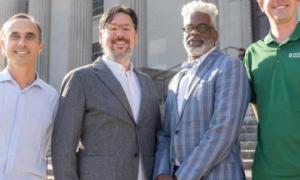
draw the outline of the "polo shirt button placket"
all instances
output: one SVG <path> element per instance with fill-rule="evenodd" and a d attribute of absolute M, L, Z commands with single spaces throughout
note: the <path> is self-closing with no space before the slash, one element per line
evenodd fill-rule
<path fill-rule="evenodd" d="M 277 49 L 277 54 L 278 55 L 280 51 L 281 49 L 279 46 Z M 276 63 L 279 64 L 279 60 L 278 56 L 276 58 Z"/>

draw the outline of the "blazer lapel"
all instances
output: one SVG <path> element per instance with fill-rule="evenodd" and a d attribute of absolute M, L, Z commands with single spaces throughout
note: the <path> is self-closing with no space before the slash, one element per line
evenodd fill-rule
<path fill-rule="evenodd" d="M 134 119 L 132 111 L 130 107 L 129 102 L 125 93 L 121 85 L 114 75 L 104 62 L 99 58 L 94 62 L 94 66 L 97 73 L 98 78 L 109 88 L 112 93 L 120 102 L 124 108 L 128 113 L 131 118 L 132 121 L 134 121 Z"/>
<path fill-rule="evenodd" d="M 147 103 L 149 95 L 149 90 L 150 90 L 147 84 L 145 77 L 138 72 L 139 71 L 134 70 L 134 71 L 136 74 L 138 78 L 140 86 L 141 92 L 141 99 L 140 103 L 138 116 L 137 123 L 140 124 L 140 123 L 143 118 L 143 113 L 145 110 L 147 106 Z"/>
<path fill-rule="evenodd" d="M 177 98 L 178 94 L 179 84 L 182 77 L 186 72 L 186 70 L 185 69 L 181 69 L 174 77 L 171 82 L 170 85 L 170 89 L 172 92 L 172 102 L 171 100 L 172 104 L 173 110 L 176 116 L 176 121 L 180 120 L 179 119 L 179 117 L 178 119 L 180 113 L 178 111 L 178 96 Z"/>
<path fill-rule="evenodd" d="M 179 114 L 178 122 L 176 123 L 179 123 L 182 118 L 182 115 L 186 106 L 186 105 L 189 100 L 192 93 L 197 85 L 205 74 L 210 70 L 214 63 L 216 59 L 219 55 L 219 51 L 217 50 L 213 50 L 199 66 L 196 73 L 193 78 L 190 85 L 189 84 L 189 88 L 186 94 L 185 95 L 181 110 Z"/>

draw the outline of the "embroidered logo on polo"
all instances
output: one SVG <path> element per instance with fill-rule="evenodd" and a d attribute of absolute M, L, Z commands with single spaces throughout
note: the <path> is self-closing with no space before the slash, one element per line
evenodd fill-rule
<path fill-rule="evenodd" d="M 288 57 L 289 55 L 289 58 L 293 59 L 298 58 L 300 58 L 300 52 L 296 52 L 292 53 L 289 53 Z"/>

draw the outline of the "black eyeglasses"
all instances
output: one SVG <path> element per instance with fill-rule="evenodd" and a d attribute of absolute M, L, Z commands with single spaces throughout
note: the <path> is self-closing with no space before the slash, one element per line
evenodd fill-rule
<path fill-rule="evenodd" d="M 183 31 L 187 33 L 189 33 L 193 31 L 194 30 L 195 30 L 200 33 L 207 33 L 212 31 L 213 29 L 214 28 L 206 24 L 199 24 L 195 26 L 191 25 L 188 25 L 182 28 Z"/>

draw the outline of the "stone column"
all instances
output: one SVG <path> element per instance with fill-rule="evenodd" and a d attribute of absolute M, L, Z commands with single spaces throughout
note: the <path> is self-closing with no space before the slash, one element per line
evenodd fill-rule
<path fill-rule="evenodd" d="M 138 42 L 136 47 L 135 48 L 133 56 L 133 62 L 135 67 L 143 67 L 147 66 L 147 6 L 146 8 L 147 3 L 146 0 L 123 0 L 123 2 L 122 3 L 129 7 L 133 8 L 137 14 L 138 18 Z"/>
<path fill-rule="evenodd" d="M 44 81 L 48 82 L 49 80 L 49 53 L 50 45 L 49 41 L 50 35 L 50 10 L 51 4 L 50 0 L 30 0 L 29 3 L 29 14 L 33 15 L 40 25 L 42 30 L 42 40 L 44 44 L 44 49 L 42 53 L 39 56 L 37 68 L 39 75 Z"/>
<path fill-rule="evenodd" d="M 70 70 L 75 68 L 92 62 L 92 0 L 51 0 L 51 26 L 50 43 L 51 41 L 50 50 L 50 67 L 49 78 L 50 84 L 54 86 L 57 89 L 59 89 L 63 76 Z"/>
<path fill-rule="evenodd" d="M 70 4 L 72 9 L 71 13 L 70 24 L 70 46 L 69 51 L 71 60 L 69 66 L 71 69 L 80 66 L 88 64 L 92 62 L 92 0 L 72 0 L 71 4 Z"/>
<path fill-rule="evenodd" d="M 1 27 L 3 23 L 10 17 L 15 14 L 19 12 L 19 6 L 20 8 L 19 1 L 20 0 L 0 0 L 0 21 Z"/>
<path fill-rule="evenodd" d="M 223 49 L 228 47 L 243 48 L 247 48 L 252 41 L 251 17 L 251 1 L 243 0 L 234 0 L 236 1 L 228 0 L 219 0 L 218 5 L 219 3 L 219 34 L 220 48 Z"/>
<path fill-rule="evenodd" d="M 15 14 L 19 12 L 19 1 L 17 0 L 0 0 L 0 25 L 2 28 L 3 23 L 10 17 Z M 1 53 L 0 58 L 0 70 L 4 68 L 6 65 L 5 58 L 4 58 Z"/>

